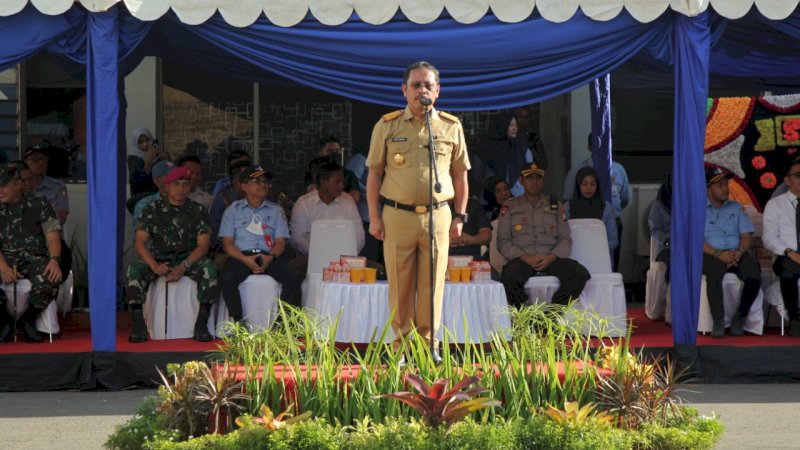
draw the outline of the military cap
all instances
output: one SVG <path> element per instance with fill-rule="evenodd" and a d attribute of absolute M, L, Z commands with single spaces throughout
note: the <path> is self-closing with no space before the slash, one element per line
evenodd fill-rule
<path fill-rule="evenodd" d="M 255 165 L 251 165 L 239 174 L 239 179 L 241 183 L 245 183 L 263 176 L 268 179 L 272 179 L 272 174 L 264 170 L 261 166 Z"/>
<path fill-rule="evenodd" d="M 725 171 L 719 167 L 705 167 L 705 178 L 707 186 L 708 186 L 717 182 L 724 178 L 729 179 L 733 177 L 733 174 Z"/>
<path fill-rule="evenodd" d="M 151 170 L 151 174 L 153 179 L 165 176 L 175 167 L 173 163 L 166 160 L 162 160 L 153 165 Z"/>
<path fill-rule="evenodd" d="M 526 176 L 532 174 L 537 174 L 541 176 L 545 176 L 545 170 L 541 167 L 535 163 L 530 163 L 523 166 L 520 171 L 520 176 Z"/>
<path fill-rule="evenodd" d="M 0 186 L 4 186 L 18 177 L 19 171 L 16 164 L 7 163 L 0 165 Z"/>
<path fill-rule="evenodd" d="M 42 155 L 46 157 L 48 156 L 44 149 L 38 146 L 39 145 L 35 145 L 33 146 L 29 146 L 26 150 L 24 155 L 23 160 L 27 160 L 27 159 L 36 154 L 38 154 Z"/>

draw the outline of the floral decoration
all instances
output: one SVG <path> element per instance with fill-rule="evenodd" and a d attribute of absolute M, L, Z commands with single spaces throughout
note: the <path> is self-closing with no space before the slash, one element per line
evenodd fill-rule
<path fill-rule="evenodd" d="M 774 173 L 768 172 L 763 174 L 760 178 L 760 183 L 763 188 L 767 189 L 771 189 L 775 187 L 777 183 L 777 179 Z"/>
<path fill-rule="evenodd" d="M 763 169 L 766 165 L 766 159 L 762 156 L 755 156 L 751 161 L 752 166 L 756 169 L 759 170 Z"/>
<path fill-rule="evenodd" d="M 755 105 L 755 98 L 751 97 L 733 97 L 729 98 L 721 98 L 715 99 L 715 104 L 709 112 L 707 120 L 706 129 L 705 148 L 706 152 L 714 151 L 726 145 L 740 135 L 749 122 Z"/>
<path fill-rule="evenodd" d="M 787 154 L 792 155 L 796 153 L 797 152 L 797 148 L 790 148 L 787 150 Z"/>

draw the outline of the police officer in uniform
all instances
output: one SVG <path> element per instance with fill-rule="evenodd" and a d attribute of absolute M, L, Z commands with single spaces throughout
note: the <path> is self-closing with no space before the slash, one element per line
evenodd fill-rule
<path fill-rule="evenodd" d="M 167 187 L 167 195 L 146 206 L 136 227 L 135 248 L 141 259 L 128 267 L 126 293 L 131 308 L 133 322 L 129 341 L 135 344 L 148 340 L 142 310 L 149 284 L 160 276 L 165 276 L 169 282 L 178 281 L 184 274 L 197 282 L 197 296 L 200 306 L 194 329 L 194 339 L 203 342 L 210 341 L 212 337 L 207 327 L 211 306 L 219 294 L 216 265 L 207 256 L 210 244 L 210 230 L 208 213 L 203 206 L 187 198 L 191 189 L 190 172 L 184 167 L 174 167 L 164 178 L 163 182 Z"/>
<path fill-rule="evenodd" d="M 578 298 L 590 276 L 587 270 L 575 260 L 569 259 L 572 244 L 569 226 L 566 221 L 563 205 L 552 196 L 543 195 L 545 170 L 534 163 L 529 163 L 520 170 L 520 181 L 524 189 L 524 194 L 509 200 L 501 209 L 498 221 L 497 240 L 498 250 L 509 262 L 504 266 L 501 277 L 510 304 L 519 307 L 529 301 L 524 286 L 529 277 L 545 275 L 558 277 L 560 284 L 559 288 L 555 293 L 552 300 L 554 304 L 566 305 L 570 300 Z"/>
<path fill-rule="evenodd" d="M 55 299 L 62 277 L 59 262 L 61 249 L 60 240 L 60 225 L 52 205 L 45 197 L 35 194 L 23 191 L 19 171 L 17 165 L 2 165 L 0 169 L 0 277 L 3 283 L 14 283 L 20 278 L 28 278 L 32 285 L 28 300 L 28 309 L 20 318 L 21 330 L 28 342 L 41 342 L 42 338 L 35 328 L 35 319 Z M 14 334 L 14 320 L 8 313 L 6 303 L 15 301 L 9 298 L 0 289 L 0 342 L 7 342 Z"/>
<path fill-rule="evenodd" d="M 470 167 L 462 126 L 456 117 L 430 107 L 431 125 L 433 135 L 436 169 L 442 186 L 441 193 L 433 193 L 433 210 L 429 211 L 430 196 L 429 153 L 428 147 L 429 136 L 426 126 L 424 99 L 435 102 L 440 91 L 438 70 L 428 62 L 417 62 L 406 68 L 401 88 L 407 103 L 407 108 L 384 115 L 374 127 L 366 165 L 369 169 L 367 180 L 367 194 L 370 222 L 369 234 L 384 242 L 386 270 L 389 286 L 389 305 L 394 314 L 392 325 L 396 338 L 393 347 L 398 350 L 403 338 L 414 328 L 430 342 L 441 322 L 441 308 L 449 243 L 449 239 L 460 237 L 463 224 L 467 221 L 466 206 L 468 196 L 467 171 Z M 433 215 L 435 248 L 431 249 L 428 225 L 429 213 Z M 434 259 L 434 286 L 430 286 L 430 261 L 432 251 Z M 434 295 L 434 317 L 430 318 L 430 297 L 432 287 Z M 451 219 L 451 211 L 446 202 L 454 197 L 455 216 Z M 438 360 L 438 350 L 433 356 Z"/>

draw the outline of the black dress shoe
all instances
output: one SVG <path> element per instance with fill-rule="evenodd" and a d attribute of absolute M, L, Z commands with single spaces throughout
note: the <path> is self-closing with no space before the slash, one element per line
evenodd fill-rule
<path fill-rule="evenodd" d="M 42 311 L 41 309 L 30 306 L 20 318 L 19 323 L 21 327 L 21 330 L 27 342 L 32 343 L 39 343 L 43 342 L 43 339 L 36 328 L 35 323 L 37 317 Z"/>
<path fill-rule="evenodd" d="M 138 309 L 132 311 L 132 322 L 131 333 L 128 339 L 129 343 L 141 343 L 147 341 L 147 329 L 142 310 Z"/>
<path fill-rule="evenodd" d="M 198 314 L 194 328 L 194 339 L 200 342 L 207 342 L 213 340 L 213 337 L 208 330 L 208 322 L 210 315 L 210 305 L 201 305 L 201 308 Z"/>
<path fill-rule="evenodd" d="M 11 341 L 15 332 L 14 326 L 10 323 L 5 323 L 0 329 L 0 343 L 6 343 Z"/>

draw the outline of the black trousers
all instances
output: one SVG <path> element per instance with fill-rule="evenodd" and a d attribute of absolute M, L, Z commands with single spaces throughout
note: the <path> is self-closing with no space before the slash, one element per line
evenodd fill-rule
<path fill-rule="evenodd" d="M 746 317 L 759 292 L 761 284 L 761 271 L 755 258 L 748 253 L 744 253 L 741 259 L 737 265 L 727 268 L 724 263 L 712 255 L 703 254 L 703 274 L 706 275 L 707 294 L 713 321 L 724 320 L 724 307 L 723 302 L 722 279 L 726 273 L 733 273 L 744 282 L 744 286 L 737 313 L 740 318 Z"/>
<path fill-rule="evenodd" d="M 557 257 L 550 266 L 544 272 L 536 272 L 528 263 L 518 258 L 510 261 L 504 266 L 500 279 L 504 286 L 509 304 L 516 307 L 524 305 L 528 300 L 524 285 L 530 277 L 540 275 L 554 276 L 559 279 L 560 286 L 553 296 L 552 303 L 566 305 L 570 299 L 577 299 L 590 277 L 588 270 L 576 261 L 571 259 Z"/>
<path fill-rule="evenodd" d="M 616 224 L 618 236 L 618 246 L 613 250 L 612 271 L 614 272 L 618 272 L 620 256 L 620 252 L 622 245 L 622 233 L 623 227 L 622 222 L 620 218 L 616 218 Z"/>
<path fill-rule="evenodd" d="M 726 273 L 733 273 L 745 283 L 740 302 L 736 313 L 742 318 L 746 317 L 753 303 L 758 295 L 761 284 L 761 270 L 755 258 L 748 253 L 744 253 L 738 265 L 728 268 L 717 257 L 703 253 L 703 273 L 706 277 L 706 292 L 713 321 L 724 321 L 724 311 L 722 279 Z M 668 268 L 666 278 L 669 282 L 669 248 L 659 253 L 657 260 L 666 263 Z"/>
<path fill-rule="evenodd" d="M 241 296 L 238 287 L 247 277 L 254 273 L 243 263 L 229 256 L 223 267 L 221 277 L 223 297 L 229 313 L 233 319 L 238 321 L 243 318 Z M 264 274 L 273 277 L 281 286 L 281 300 L 292 306 L 302 307 L 301 285 L 304 275 L 288 267 L 282 258 L 271 262 Z"/>
<path fill-rule="evenodd" d="M 797 283 L 800 276 L 800 266 L 789 258 L 784 256 L 778 256 L 773 265 L 773 273 L 778 276 L 780 284 L 784 305 L 789 315 L 789 320 L 800 320 L 800 315 L 798 315 L 798 290 Z"/>

